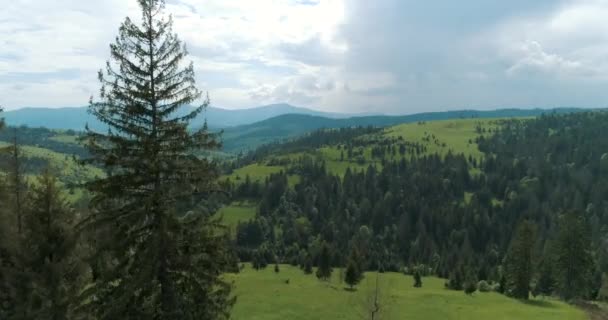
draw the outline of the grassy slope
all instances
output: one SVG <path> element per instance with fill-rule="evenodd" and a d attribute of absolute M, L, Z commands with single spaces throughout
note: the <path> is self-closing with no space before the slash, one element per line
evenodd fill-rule
<path fill-rule="evenodd" d="M 228 279 L 235 280 L 237 300 L 233 313 L 233 319 L 239 320 L 244 319 L 367 319 L 361 316 L 364 312 L 367 298 L 371 293 L 370 289 L 375 283 L 375 274 L 369 272 L 356 292 L 347 291 L 337 282 L 338 270 L 334 271 L 334 279 L 329 284 L 318 281 L 314 275 L 305 275 L 296 267 L 281 265 L 281 273 L 275 274 L 272 265 L 261 271 L 256 271 L 247 266 L 239 275 L 230 275 Z M 443 288 L 444 280 L 436 278 L 423 278 L 423 288 L 417 289 L 412 287 L 413 281 L 411 277 L 396 273 L 380 274 L 381 301 L 388 302 L 386 319 L 428 320 L 426 319 L 469 320 L 484 319 L 501 320 L 513 319 L 524 320 L 541 320 L 545 319 L 566 320 L 588 319 L 584 312 L 561 302 L 550 300 L 535 300 L 525 303 L 494 293 L 476 293 L 472 296 L 467 296 L 461 291 L 451 291 Z M 284 283 L 289 278 L 289 284 Z"/>
<path fill-rule="evenodd" d="M 425 122 L 421 124 L 415 123 L 405 124 L 392 127 L 385 130 L 385 136 L 392 137 L 402 137 L 407 141 L 424 142 L 428 149 L 427 153 L 431 154 L 436 153 L 444 155 L 450 151 L 453 153 L 462 153 L 466 156 L 470 155 L 477 158 L 481 158 L 483 154 L 479 150 L 474 140 L 478 135 L 475 130 L 478 124 L 487 129 L 496 127 L 496 119 L 457 119 L 431 122 Z M 432 134 L 437 140 L 437 144 L 432 140 L 425 143 L 424 138 Z M 472 141 L 471 145 L 468 141 Z"/>
<path fill-rule="evenodd" d="M 241 202 L 236 202 L 226 206 L 222 207 L 217 213 L 217 215 L 221 215 L 223 224 L 227 226 L 233 234 L 236 230 L 236 225 L 240 222 L 248 221 L 254 218 L 256 211 L 257 206 L 253 203 Z"/>
<path fill-rule="evenodd" d="M 103 171 L 101 169 L 88 165 L 80 166 L 71 156 L 53 151 L 48 149 L 25 145 L 20 147 L 25 157 L 36 157 L 43 158 L 48 160 L 52 171 L 58 178 L 63 183 L 69 182 L 79 184 L 104 175 Z M 75 201 L 82 197 L 83 192 L 82 188 L 74 188 L 73 192 L 67 195 L 68 200 Z M 35 183 L 35 175 L 28 175 L 28 179 L 30 183 Z M 4 142 L 0 142 L 0 148 L 8 146 L 10 144 Z"/>
<path fill-rule="evenodd" d="M 382 134 L 373 137 L 364 136 L 359 139 L 381 139 L 402 137 L 405 141 L 423 143 L 427 148 L 426 154 L 438 153 L 444 155 L 450 151 L 454 153 L 463 153 L 466 157 L 470 155 L 478 159 L 483 157 L 474 140 L 478 135 L 475 130 L 478 124 L 487 129 L 495 128 L 497 119 L 456 119 L 448 120 L 418 123 L 409 123 L 386 128 Z M 358 163 L 353 159 L 347 159 L 341 160 L 341 150 L 336 146 L 327 146 L 306 152 L 310 156 L 324 159 L 330 172 L 342 176 L 348 167 L 355 171 L 363 170 L 370 165 L 380 166 L 379 160 L 371 158 L 371 147 L 367 147 L 362 150 L 365 159 L 365 163 Z M 268 166 L 263 163 L 257 163 L 235 170 L 233 174 L 229 176 L 232 181 L 244 181 L 244 177 L 248 174 L 252 180 L 264 180 L 268 175 L 287 169 L 280 166 Z M 280 158 L 287 157 L 296 158 L 306 153 L 300 152 L 296 154 L 281 155 Z M 398 153 L 393 159 L 402 158 Z M 425 140 L 433 134 L 434 139 Z"/>

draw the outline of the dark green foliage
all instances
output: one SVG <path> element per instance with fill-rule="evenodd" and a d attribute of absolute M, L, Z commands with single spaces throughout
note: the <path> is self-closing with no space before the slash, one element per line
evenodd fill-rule
<path fill-rule="evenodd" d="M 347 263 L 346 272 L 344 278 L 345 283 L 352 289 L 362 280 L 363 276 L 363 275 L 358 266 L 356 262 L 350 259 L 348 265 Z"/>
<path fill-rule="evenodd" d="M 463 268 L 459 267 L 457 268 L 451 272 L 448 280 L 445 285 L 447 289 L 454 290 L 461 290 L 463 289 L 464 275 Z"/>
<path fill-rule="evenodd" d="M 550 296 L 554 293 L 556 282 L 555 284 L 554 266 L 553 268 L 554 261 L 549 257 L 545 257 L 541 263 L 539 268 L 537 281 L 533 292 L 535 296 Z"/>
<path fill-rule="evenodd" d="M 280 269 L 278 263 L 275 263 L 274 270 L 275 273 L 279 273 L 280 271 Z"/>
<path fill-rule="evenodd" d="M 602 284 L 598 294 L 597 299 L 603 301 L 608 301 L 608 274 L 604 273 L 602 277 Z"/>
<path fill-rule="evenodd" d="M 575 212 L 569 212 L 561 217 L 559 225 L 559 232 L 556 242 L 555 268 L 558 291 L 561 297 L 566 300 L 578 298 L 587 298 L 591 283 L 590 283 L 593 270 L 593 260 L 590 249 L 590 235 L 589 228 L 586 223 L 584 217 Z"/>
<path fill-rule="evenodd" d="M 499 283 L 497 291 L 498 292 L 502 294 L 505 294 L 507 290 L 507 280 L 505 275 L 501 275 L 500 280 L 499 278 Z"/>
<path fill-rule="evenodd" d="M 413 274 L 414 283 L 414 287 L 419 288 L 423 287 L 422 286 L 422 278 L 420 272 L 417 270 L 415 270 Z"/>
<path fill-rule="evenodd" d="M 193 156 L 196 152 L 218 148 L 215 136 L 204 127 L 192 132 L 187 129 L 190 121 L 202 112 L 208 104 L 208 98 L 199 108 L 185 108 L 202 97 L 196 86 L 192 64 L 182 68 L 187 53 L 172 29 L 172 20 L 163 17 L 164 2 L 160 0 L 139 0 L 142 10 L 141 26 L 127 18 L 120 28 L 120 33 L 111 49 L 112 62 L 98 75 L 101 83 L 101 100 L 90 104 L 89 111 L 110 129 L 106 134 L 87 130 L 86 145 L 91 157 L 87 162 L 102 166 L 109 175 L 86 185 L 92 194 L 92 212 L 84 225 L 85 230 L 95 235 L 94 252 L 91 262 L 95 269 L 95 280 L 83 292 L 83 311 L 93 313 L 97 319 L 213 319 L 226 318 L 234 301 L 230 296 L 231 286 L 220 278 L 229 263 L 228 249 L 218 223 L 211 218 L 212 211 L 208 197 L 217 188 L 214 183 L 218 174 L 210 160 Z"/>
<path fill-rule="evenodd" d="M 473 270 L 469 269 L 466 275 L 463 287 L 465 294 L 470 295 L 474 293 L 477 289 L 477 284 L 478 282 L 476 277 L 474 274 Z"/>
<path fill-rule="evenodd" d="M 332 272 L 331 261 L 331 254 L 329 246 L 325 242 L 322 246 L 321 251 L 318 258 L 318 263 L 316 275 L 319 280 L 328 281 L 331 277 Z"/>
<path fill-rule="evenodd" d="M 257 270 L 263 269 L 267 267 L 267 261 L 263 253 L 258 250 L 256 250 L 253 255 L 252 262 L 252 267 Z"/>
<path fill-rule="evenodd" d="M 75 253 L 76 243 L 76 237 L 74 233 L 75 215 L 62 195 L 56 179 L 47 171 L 40 176 L 32 189 L 31 198 L 24 212 L 23 237 L 19 259 L 20 267 L 28 284 L 29 289 L 27 301 L 21 301 L 26 307 L 27 317 L 35 319 L 68 319 L 74 303 L 74 296 L 79 288 L 82 265 Z"/>
<path fill-rule="evenodd" d="M 532 252 L 535 241 L 535 233 L 533 224 L 526 220 L 520 223 L 516 231 L 505 260 L 505 274 L 507 281 L 507 293 L 514 298 L 527 300 L 529 297 L 530 285 L 533 274 L 533 259 Z"/>
<path fill-rule="evenodd" d="M 307 256 L 303 266 L 303 270 L 305 274 L 312 274 L 313 270 L 313 266 L 312 259 L 309 254 Z"/>
<path fill-rule="evenodd" d="M 476 283 L 473 281 L 466 281 L 464 285 L 464 290 L 465 294 L 470 295 L 472 295 L 477 289 Z"/>

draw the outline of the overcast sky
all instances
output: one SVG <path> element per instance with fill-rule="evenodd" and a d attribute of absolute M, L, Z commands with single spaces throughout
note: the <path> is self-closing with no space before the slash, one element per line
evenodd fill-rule
<path fill-rule="evenodd" d="M 545 0 L 449 0 L 167 0 L 167 12 L 173 14 L 176 32 L 186 42 L 196 69 L 199 88 L 209 91 L 213 105 L 232 109 L 282 102 L 321 110 L 343 112 L 366 112 L 398 114 L 468 108 L 489 109 L 508 107 L 608 107 L 608 0 L 551 1 Z M 109 46 L 125 16 L 139 17 L 137 0 L 11 0 L 3 2 L 0 12 L 0 104 L 8 110 L 28 106 L 55 107 L 86 105 L 89 97 L 98 93 L 97 73 L 109 56 Z"/>

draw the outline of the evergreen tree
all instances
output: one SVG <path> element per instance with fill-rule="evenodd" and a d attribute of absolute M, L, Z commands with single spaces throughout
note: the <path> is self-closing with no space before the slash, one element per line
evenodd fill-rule
<path fill-rule="evenodd" d="M 183 66 L 187 51 L 172 30 L 172 19 L 163 16 L 164 0 L 139 0 L 143 15 L 139 26 L 128 17 L 121 26 L 116 42 L 110 46 L 112 62 L 108 62 L 105 72 L 100 71 L 101 93 L 99 102 L 90 102 L 89 111 L 110 129 L 105 134 L 87 129 L 86 146 L 92 157 L 85 162 L 103 166 L 108 175 L 87 184 L 92 196 L 92 212 L 84 224 L 85 229 L 96 234 L 96 248 L 93 260 L 98 270 L 96 280 L 82 293 L 83 310 L 93 312 L 97 319 L 209 319 L 227 318 L 234 300 L 230 294 L 232 286 L 221 279 L 227 263 L 227 247 L 218 229 L 219 223 L 212 219 L 204 200 L 214 190 L 218 172 L 210 159 L 193 156 L 196 151 L 216 149 L 219 145 L 214 134 L 209 133 L 206 126 L 190 132 L 187 125 L 209 105 L 208 98 L 201 105 L 190 110 L 187 106 L 196 103 L 203 94 L 196 88 L 193 65 Z"/>
<path fill-rule="evenodd" d="M 553 261 L 546 257 L 541 263 L 539 269 L 539 273 L 535 288 L 534 289 L 534 294 L 544 296 L 551 296 L 555 289 L 555 282 L 553 265 Z"/>
<path fill-rule="evenodd" d="M 414 282 L 414 287 L 417 288 L 421 288 L 422 286 L 422 278 L 420 273 L 419 270 L 416 269 L 413 274 Z"/>
<path fill-rule="evenodd" d="M 356 262 L 350 259 L 347 265 L 344 279 L 345 283 L 351 288 L 351 291 L 362 279 L 362 274 L 358 267 Z"/>
<path fill-rule="evenodd" d="M 303 270 L 305 274 L 312 274 L 313 269 L 312 271 L 313 266 L 312 259 L 309 254 L 307 256 L 304 262 Z"/>
<path fill-rule="evenodd" d="M 534 226 L 528 221 L 524 221 L 519 225 L 513 238 L 507 255 L 505 260 L 505 274 L 507 281 L 507 293 L 515 298 L 527 300 L 529 297 L 530 285 L 533 273 L 532 262 L 532 252 L 535 241 L 535 235 Z"/>
<path fill-rule="evenodd" d="M 470 295 L 472 295 L 477 289 L 477 284 L 478 282 L 472 269 L 469 269 L 468 271 L 463 285 L 465 294 Z"/>
<path fill-rule="evenodd" d="M 321 249 L 321 251 L 318 260 L 318 266 L 316 274 L 317 278 L 324 281 L 328 281 L 331 277 L 332 272 L 331 263 L 331 255 L 329 246 L 325 242 Z"/>
<path fill-rule="evenodd" d="M 593 260 L 590 251 L 590 233 L 583 217 L 574 212 L 570 212 L 561 217 L 556 245 L 556 271 L 558 291 L 561 297 L 566 300 L 577 298 L 584 298 L 588 291 L 593 268 Z"/>
<path fill-rule="evenodd" d="M 464 274 L 462 267 L 457 267 L 456 269 L 451 272 L 448 280 L 445 285 L 447 289 L 456 290 L 462 290 L 463 288 Z"/>
<path fill-rule="evenodd" d="M 75 254 L 76 238 L 74 232 L 74 221 L 75 215 L 62 195 L 56 179 L 47 169 L 38 179 L 31 192 L 31 198 L 24 213 L 22 254 L 20 261 L 30 281 L 31 287 L 27 301 L 21 301 L 27 305 L 28 317 L 38 319 L 68 319 L 80 273 L 80 265 Z"/>

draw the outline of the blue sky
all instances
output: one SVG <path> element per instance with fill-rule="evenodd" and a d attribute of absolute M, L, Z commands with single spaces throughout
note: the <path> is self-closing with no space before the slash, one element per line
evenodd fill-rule
<path fill-rule="evenodd" d="M 608 107 L 608 0 L 502 1 L 476 0 L 455 1 L 435 0 L 418 1 L 404 0 L 167 0 L 167 10 L 175 18 L 175 30 L 187 44 L 196 69 L 199 88 L 209 91 L 214 106 L 234 109 L 281 102 L 334 112 L 365 112 L 399 114 L 467 108 L 488 109 L 507 107 Z M 136 0 L 83 1 L 79 0 L 12 0 L 4 4 L 0 16 L 0 102 L 8 110 L 28 106 L 62 107 L 86 105 L 90 96 L 98 93 L 97 73 L 109 56 L 108 45 L 116 35 L 120 23 L 126 16 L 139 17 Z"/>

